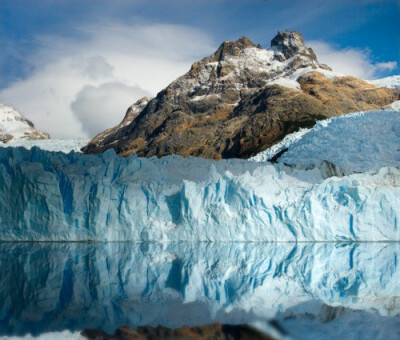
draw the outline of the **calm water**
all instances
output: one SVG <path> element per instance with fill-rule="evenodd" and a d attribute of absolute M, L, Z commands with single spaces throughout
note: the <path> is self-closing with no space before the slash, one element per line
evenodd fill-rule
<path fill-rule="evenodd" d="M 400 243 L 324 244 L 291 243 L 269 244 L 205 244 L 152 244 L 112 243 L 87 244 L 83 243 L 0 243 L 0 336 L 8 335 L 37 334 L 53 331 L 69 330 L 73 331 L 96 327 L 112 333 L 118 326 L 159 325 L 178 327 L 185 325 L 198 325 L 215 322 L 230 323 L 246 323 L 275 321 L 282 329 L 295 337 L 302 337 L 301 326 L 329 333 L 341 326 L 346 335 L 363 323 L 374 326 L 373 337 L 378 338 L 387 334 L 400 336 L 400 269 L 399 265 Z"/>

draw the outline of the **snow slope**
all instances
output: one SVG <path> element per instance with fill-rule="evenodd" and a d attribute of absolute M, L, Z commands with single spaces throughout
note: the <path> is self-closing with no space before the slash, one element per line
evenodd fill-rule
<path fill-rule="evenodd" d="M 72 333 L 68 331 L 64 331 L 62 332 L 51 332 L 42 334 L 38 336 L 34 336 L 29 334 L 28 335 L 20 336 L 3 336 L 5 337 L 0 336 L 0 340 L 55 340 L 53 339 L 62 340 L 85 340 L 86 338 L 82 336 L 79 332 Z"/>
<path fill-rule="evenodd" d="M 310 131 L 303 130 L 288 136 L 281 142 L 251 159 L 253 161 L 266 161 L 285 148 L 289 149 L 284 153 L 277 159 L 279 163 L 302 169 L 320 168 L 325 161 L 334 164 L 342 174 L 347 174 L 372 170 L 377 171 L 383 166 L 400 167 L 400 111 L 392 110 L 382 110 L 357 113 L 318 122 Z"/>
<path fill-rule="evenodd" d="M 276 155 L 286 149 L 294 143 L 302 138 L 306 134 L 312 129 L 302 128 L 297 131 L 293 133 L 286 135 L 283 140 L 264 151 L 261 152 L 255 156 L 249 159 L 249 161 L 260 162 L 264 162 L 269 161 Z"/>
<path fill-rule="evenodd" d="M 11 140 L 18 140 L 41 139 L 49 139 L 49 134 L 41 132 L 35 129 L 33 123 L 26 119 L 17 111 L 13 108 L 9 106 L 4 105 L 0 103 L 0 144 L 5 143 Z"/>
<path fill-rule="evenodd" d="M 400 88 L 400 75 L 393 75 L 395 76 L 391 76 L 384 78 L 373 80 L 369 80 L 367 81 L 377 87 L 399 88 Z"/>

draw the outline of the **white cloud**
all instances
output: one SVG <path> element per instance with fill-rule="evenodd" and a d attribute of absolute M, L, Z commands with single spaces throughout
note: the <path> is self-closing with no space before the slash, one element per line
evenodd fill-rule
<path fill-rule="evenodd" d="M 74 113 L 82 124 L 83 129 L 88 135 L 93 136 L 106 129 L 112 127 L 116 124 L 115 118 L 120 116 L 127 110 L 127 103 L 131 102 L 133 97 L 139 98 L 150 94 L 139 87 L 133 87 L 117 82 L 110 82 L 104 83 L 97 87 L 90 85 L 85 86 L 77 95 L 75 101 L 71 103 L 71 107 Z"/>
<path fill-rule="evenodd" d="M 363 79 L 373 79 L 380 75 L 379 71 L 386 70 L 392 70 L 397 67 L 397 63 L 393 61 L 381 63 L 374 63 L 371 59 L 370 53 L 366 50 L 351 48 L 339 49 L 332 45 L 321 41 L 311 41 L 306 44 L 314 49 L 320 63 L 324 63 L 331 67 L 335 71 L 342 74 L 354 76 Z"/>
<path fill-rule="evenodd" d="M 103 22 L 81 27 L 82 38 L 70 39 L 54 36 L 37 37 L 38 51 L 27 57 L 35 69 L 28 78 L 14 83 L 7 88 L 0 91 L 0 102 L 12 105 L 18 109 L 40 129 L 50 133 L 53 137 L 70 138 L 87 136 L 91 137 L 100 130 L 115 125 L 121 121 L 128 106 L 144 95 L 154 95 L 176 78 L 187 71 L 192 63 L 215 50 L 210 38 L 201 31 L 186 26 L 157 24 L 123 24 L 112 22 Z"/>
<path fill-rule="evenodd" d="M 386 62 L 376 63 L 375 66 L 379 69 L 391 71 L 397 68 L 397 62 L 393 61 L 391 62 Z"/>
<path fill-rule="evenodd" d="M 92 57 L 85 61 L 85 62 L 82 66 L 83 74 L 89 76 L 91 79 L 96 80 L 104 78 L 112 77 L 115 68 L 107 62 L 105 58 L 101 56 L 97 55 Z"/>

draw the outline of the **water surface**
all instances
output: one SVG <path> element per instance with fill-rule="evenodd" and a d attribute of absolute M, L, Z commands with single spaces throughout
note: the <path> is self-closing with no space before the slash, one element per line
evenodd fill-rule
<path fill-rule="evenodd" d="M 174 328 L 186 325 L 200 325 L 216 322 L 232 324 L 276 321 L 284 331 L 295 337 L 304 337 L 300 327 L 332 332 L 341 325 L 348 327 L 347 334 L 363 321 L 379 332 L 372 334 L 376 339 L 388 333 L 400 335 L 400 270 L 399 265 L 400 243 L 362 243 L 358 244 L 312 243 L 271 243 L 267 244 L 243 243 L 208 244 L 204 243 L 172 243 L 166 244 L 144 243 L 0 243 L 0 336 L 9 335 L 37 334 L 64 330 L 77 331 L 87 328 L 98 328 L 112 333 L 118 326 L 161 325 Z"/>

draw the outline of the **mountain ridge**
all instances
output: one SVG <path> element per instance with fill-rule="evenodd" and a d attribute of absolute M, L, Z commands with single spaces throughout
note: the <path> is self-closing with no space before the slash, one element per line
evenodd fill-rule
<path fill-rule="evenodd" d="M 400 99 L 400 90 L 378 89 L 366 82 L 352 77 L 341 77 L 327 66 L 319 63 L 314 51 L 306 46 L 300 33 L 295 31 L 279 32 L 271 41 L 271 49 L 264 49 L 244 36 L 233 42 L 226 41 L 211 55 L 193 64 L 187 73 L 179 77 L 148 102 L 134 119 L 127 124 L 123 123 L 96 136 L 81 150 L 86 153 L 100 153 L 112 147 L 119 155 L 126 156 L 132 153 L 147 157 L 156 155 L 160 157 L 169 154 L 179 154 L 185 156 L 197 156 L 216 159 L 237 157 L 248 158 L 278 142 L 288 134 L 302 127 L 312 127 L 318 120 L 352 112 L 378 109 Z"/>

